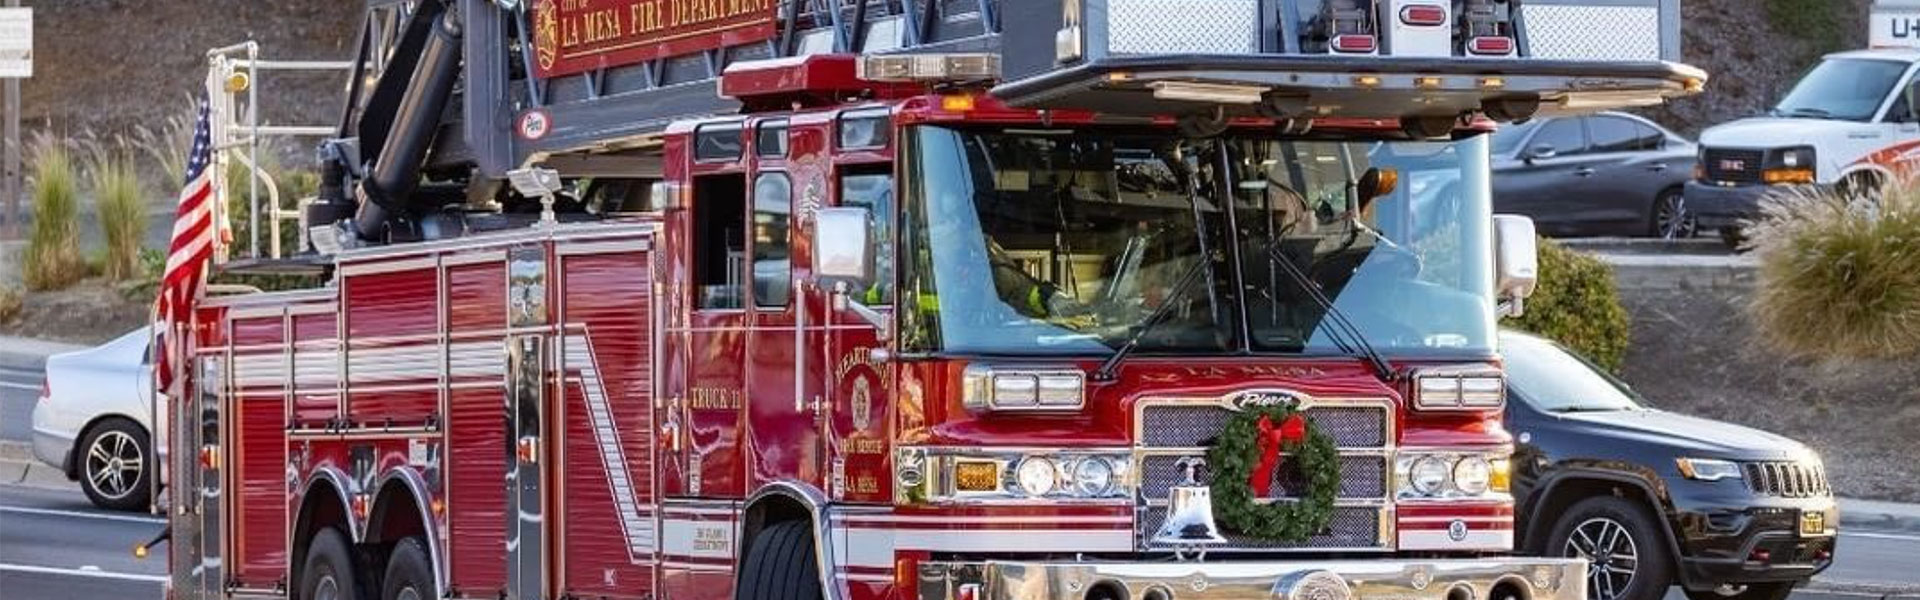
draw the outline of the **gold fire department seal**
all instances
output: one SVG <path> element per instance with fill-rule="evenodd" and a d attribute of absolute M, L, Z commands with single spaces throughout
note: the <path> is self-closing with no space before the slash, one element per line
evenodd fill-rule
<path fill-rule="evenodd" d="M 559 27 L 553 0 L 539 0 L 533 7 L 535 57 L 541 69 L 553 69 L 558 56 Z"/>
<path fill-rule="evenodd" d="M 859 431 L 867 431 L 871 425 L 871 415 L 872 411 L 871 398 L 871 392 L 867 377 L 856 376 L 854 380 L 852 391 L 850 412 L 854 428 Z"/>

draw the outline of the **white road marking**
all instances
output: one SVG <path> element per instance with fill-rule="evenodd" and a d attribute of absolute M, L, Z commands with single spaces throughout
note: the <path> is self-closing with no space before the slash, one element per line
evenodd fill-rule
<path fill-rule="evenodd" d="M 1841 537 L 1857 537 L 1875 539 L 1897 540 L 1901 541 L 1920 542 L 1920 535 L 1897 534 L 1893 533 L 1861 532 L 1840 531 Z"/>
<path fill-rule="evenodd" d="M 20 390 L 33 391 L 37 392 L 42 388 L 36 384 L 29 384 L 6 381 L 0 381 L 0 388 L 16 389 Z"/>
<path fill-rule="evenodd" d="M 168 576 L 130 573 L 124 573 L 82 568 L 76 569 L 0 563 L 0 572 L 11 572 L 52 575 L 57 575 L 156 583 L 162 583 L 168 580 Z"/>
<path fill-rule="evenodd" d="M 166 524 L 162 518 L 92 512 L 6 506 L 0 506 L 0 512 L 7 512 L 34 515 L 72 517 L 148 524 L 157 525 Z"/>

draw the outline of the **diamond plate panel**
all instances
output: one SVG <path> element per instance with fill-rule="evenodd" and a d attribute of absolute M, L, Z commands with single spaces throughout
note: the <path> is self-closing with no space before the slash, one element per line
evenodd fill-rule
<path fill-rule="evenodd" d="M 1655 6 L 1611 6 L 1522 4 L 1520 9 L 1524 20 L 1530 58 L 1547 59 L 1612 61 L 1631 60 L 1660 60 L 1660 33 L 1659 8 Z"/>
<path fill-rule="evenodd" d="M 1300 542 L 1271 541 L 1242 536 L 1229 531 L 1221 532 L 1229 543 L 1223 546 L 1208 548 L 1211 552 L 1335 549 L 1372 549 L 1385 547 L 1380 539 L 1380 510 L 1373 507 L 1336 507 L 1325 531 Z M 1145 509 L 1139 516 L 1144 539 L 1158 530 L 1166 515 L 1166 508 Z"/>
<path fill-rule="evenodd" d="M 1247 54 L 1258 52 L 1258 0 L 1109 0 L 1109 51 L 1114 54 L 1189 53 Z"/>
<path fill-rule="evenodd" d="M 1340 457 L 1341 484 L 1337 499 L 1383 499 L 1386 495 L 1386 458 L 1382 456 L 1349 455 Z M 1170 488 L 1184 480 L 1184 473 L 1175 465 L 1183 456 L 1156 455 L 1143 458 L 1140 474 L 1141 490 L 1143 497 L 1157 499 L 1168 497 Z M 1272 491 L 1268 497 L 1274 499 L 1288 499 L 1297 497 L 1305 491 L 1306 485 L 1299 470 L 1290 467 L 1284 462 L 1276 468 Z M 1211 473 L 1203 467 L 1198 474 L 1199 482 L 1204 485 L 1211 483 Z"/>
<path fill-rule="evenodd" d="M 1235 413 L 1216 405 L 1161 405 L 1146 407 L 1142 413 L 1142 445 L 1150 448 L 1207 446 Z M 1318 429 L 1332 438 L 1336 445 L 1343 448 L 1384 448 L 1387 435 L 1387 409 L 1381 406 L 1315 406 L 1305 412 Z"/>

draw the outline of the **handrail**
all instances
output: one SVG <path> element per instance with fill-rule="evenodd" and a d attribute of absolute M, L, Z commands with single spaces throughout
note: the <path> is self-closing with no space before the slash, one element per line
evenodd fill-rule
<path fill-rule="evenodd" d="M 304 211 L 311 198 L 297 199 L 291 210 L 283 207 L 280 183 L 261 167 L 259 156 L 261 141 L 268 137 L 329 137 L 337 134 L 337 126 L 315 124 L 269 125 L 261 123 L 260 97 L 261 71 L 316 72 L 338 72 L 349 77 L 355 65 L 349 61 L 261 59 L 261 45 L 254 40 L 208 50 L 209 69 L 208 86 L 214 150 L 225 158 L 237 158 L 247 170 L 249 218 L 247 237 L 250 243 L 247 258 L 258 259 L 262 257 L 263 235 L 268 258 L 277 260 L 285 256 L 279 225 L 288 219 L 297 222 L 296 252 L 309 244 Z M 220 168 L 213 175 L 217 186 L 224 194 L 226 182 L 225 168 Z M 246 94 L 243 102 L 237 97 L 242 93 Z"/>

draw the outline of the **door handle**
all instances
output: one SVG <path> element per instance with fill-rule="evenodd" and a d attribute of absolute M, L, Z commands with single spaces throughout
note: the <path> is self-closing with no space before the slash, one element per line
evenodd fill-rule
<path fill-rule="evenodd" d="M 1647 165 L 1647 169 L 1654 172 L 1663 172 L 1668 169 L 1667 165 L 1663 163 L 1656 163 L 1656 164 Z"/>
<path fill-rule="evenodd" d="M 1583 167 L 1578 169 L 1573 172 L 1576 176 L 1583 177 L 1588 177 L 1595 174 L 1594 169 Z"/>

